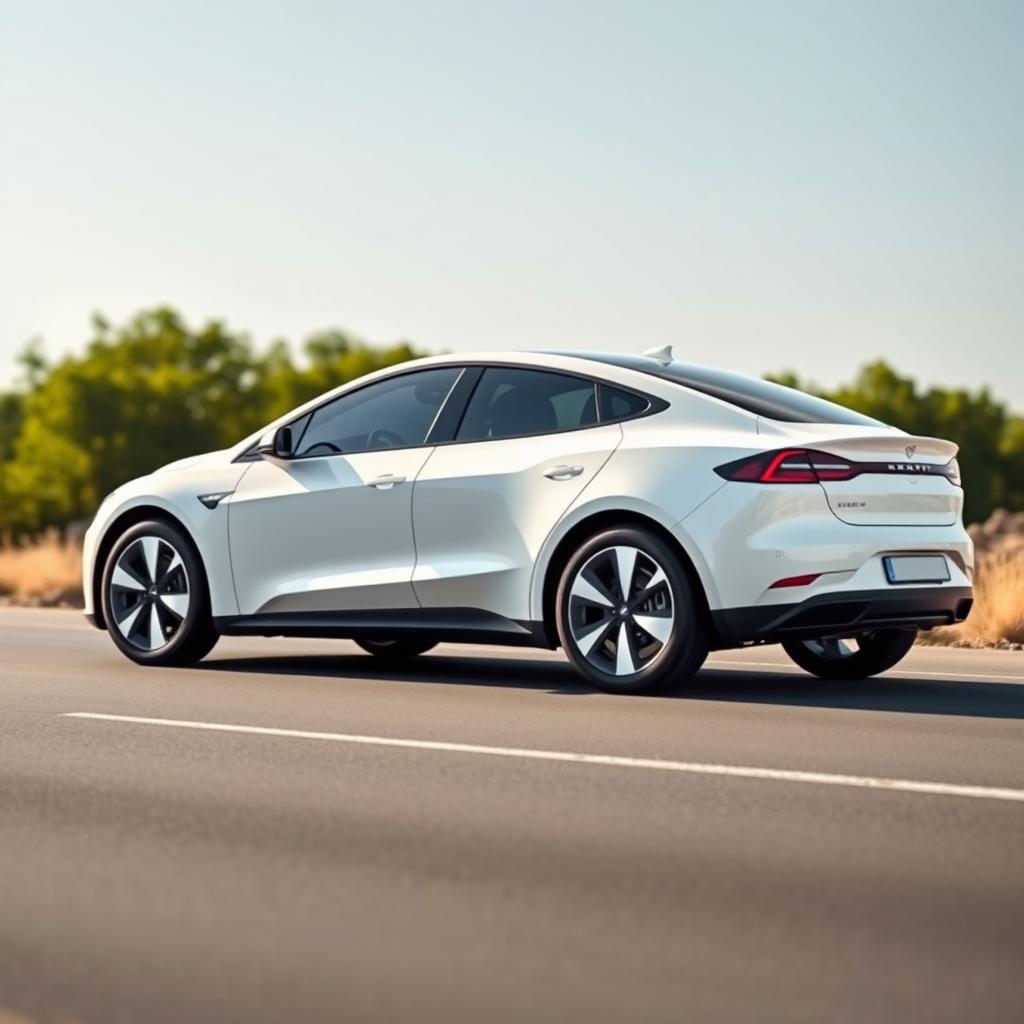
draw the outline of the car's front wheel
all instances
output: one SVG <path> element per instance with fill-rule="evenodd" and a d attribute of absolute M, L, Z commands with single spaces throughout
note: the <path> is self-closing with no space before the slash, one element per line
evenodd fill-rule
<path fill-rule="evenodd" d="M 797 665 L 820 678 L 831 679 L 859 679 L 879 674 L 895 666 L 909 652 L 917 636 L 917 629 L 881 629 L 850 638 L 834 638 L 784 641 L 782 645 L 787 654 Z"/>
<path fill-rule="evenodd" d="M 612 693 L 653 693 L 694 674 L 708 655 L 707 627 L 691 583 L 676 553 L 658 537 L 645 529 L 630 527 L 606 530 L 587 541 L 569 561 L 562 574 L 556 599 L 557 625 L 561 644 L 573 666 L 595 686 Z"/>
<path fill-rule="evenodd" d="M 190 665 L 202 659 L 215 645 L 218 635 L 213 625 L 205 573 L 199 556 L 189 537 L 179 528 L 166 521 L 154 520 L 136 524 L 118 538 L 108 555 L 101 584 L 103 615 L 109 634 L 118 648 L 132 660 L 144 665 Z"/>

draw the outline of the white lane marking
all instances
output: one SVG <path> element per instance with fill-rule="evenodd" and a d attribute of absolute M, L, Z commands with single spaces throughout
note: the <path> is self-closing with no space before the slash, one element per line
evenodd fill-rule
<path fill-rule="evenodd" d="M 929 678 L 946 677 L 978 681 L 980 676 L 986 679 L 1002 679 L 1024 683 L 1024 676 L 1020 676 L 980 671 L 976 673 L 964 673 L 902 669 L 895 669 L 886 672 L 882 679 L 905 675 Z M 796 666 L 789 667 L 784 663 L 738 660 L 740 659 L 709 659 L 705 667 L 713 668 L 719 666 L 759 668 L 772 668 L 786 672 L 804 673 Z"/>
<path fill-rule="evenodd" d="M 1024 802 L 1024 789 L 940 783 L 881 777 L 869 777 L 816 772 L 568 752 L 350 734 L 84 712 L 63 713 L 63 717 L 230 733 L 328 741 L 351 744 L 424 750 L 628 768 L 637 768 L 693 774 L 794 782 L 1020 802 Z"/>

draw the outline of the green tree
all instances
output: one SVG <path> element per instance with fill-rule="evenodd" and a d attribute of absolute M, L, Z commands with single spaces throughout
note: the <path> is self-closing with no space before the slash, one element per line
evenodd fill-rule
<path fill-rule="evenodd" d="M 1019 510 L 1024 509 L 1024 417 L 1014 416 L 1007 423 L 1002 436 L 999 451 L 1002 468 L 1001 488 L 996 497 L 996 504 L 1010 509 Z"/>
<path fill-rule="evenodd" d="M 10 459 L 13 455 L 15 439 L 20 432 L 23 415 L 23 396 L 18 392 L 0 393 L 0 464 Z"/>

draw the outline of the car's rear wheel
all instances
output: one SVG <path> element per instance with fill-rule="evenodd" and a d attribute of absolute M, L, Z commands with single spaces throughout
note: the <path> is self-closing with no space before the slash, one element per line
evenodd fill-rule
<path fill-rule="evenodd" d="M 104 619 L 109 633 L 117 647 L 132 660 L 144 665 L 189 665 L 201 660 L 214 646 L 218 638 L 211 616 L 209 595 L 204 569 L 193 543 L 181 529 L 165 521 L 154 520 L 135 525 L 118 538 L 108 555 L 101 586 Z"/>
<path fill-rule="evenodd" d="M 630 527 L 606 530 L 587 541 L 569 561 L 562 574 L 556 599 L 557 626 L 562 646 L 574 667 L 595 686 L 612 693 L 653 693 L 694 674 L 706 658 L 708 647 L 707 627 L 690 580 L 677 555 L 663 541 L 645 529 Z"/>
<path fill-rule="evenodd" d="M 427 652 L 436 646 L 435 642 L 399 638 L 391 639 L 377 639 L 355 638 L 354 642 L 366 652 L 381 658 L 398 659 L 414 657 Z"/>
<path fill-rule="evenodd" d="M 782 645 L 787 654 L 798 666 L 815 675 L 827 679 L 853 679 L 864 678 L 884 672 L 893 667 L 908 653 L 915 641 L 918 632 L 914 629 L 881 629 L 849 638 L 829 638 L 806 640 L 786 640 Z"/>

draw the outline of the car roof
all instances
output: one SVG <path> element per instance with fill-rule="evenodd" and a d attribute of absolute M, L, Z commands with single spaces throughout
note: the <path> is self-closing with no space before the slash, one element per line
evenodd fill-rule
<path fill-rule="evenodd" d="M 817 396 L 755 376 L 703 365 L 672 360 L 671 347 L 649 353 L 634 354 L 578 351 L 522 352 L 514 354 L 492 354 L 488 362 L 511 361 L 546 367 L 580 371 L 579 363 L 584 363 L 589 374 L 657 393 L 671 401 L 671 390 L 682 387 L 755 416 L 781 422 L 830 423 L 866 427 L 886 426 L 880 421 Z M 657 384 L 668 387 L 668 392 L 658 389 Z"/>

